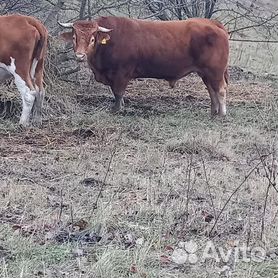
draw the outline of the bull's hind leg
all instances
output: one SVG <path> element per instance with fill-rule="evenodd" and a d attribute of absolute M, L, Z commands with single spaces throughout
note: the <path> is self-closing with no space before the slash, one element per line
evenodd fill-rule
<path fill-rule="evenodd" d="M 223 76 L 223 79 L 220 81 L 216 81 L 212 82 L 212 85 L 218 99 L 219 105 L 219 109 L 218 114 L 221 116 L 225 116 L 226 114 L 226 98 L 227 88 L 227 84 Z"/>
<path fill-rule="evenodd" d="M 207 88 L 208 91 L 210 96 L 211 102 L 211 116 L 213 117 L 219 113 L 219 109 L 220 103 L 219 105 L 219 100 L 215 91 L 213 87 L 209 81 L 207 77 L 202 77 L 202 79 Z"/>

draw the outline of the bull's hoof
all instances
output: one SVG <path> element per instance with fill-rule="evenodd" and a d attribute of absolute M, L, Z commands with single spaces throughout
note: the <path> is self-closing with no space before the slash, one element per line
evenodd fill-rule
<path fill-rule="evenodd" d="M 32 121 L 32 126 L 37 128 L 41 128 L 42 126 L 42 121 Z"/>
<path fill-rule="evenodd" d="M 176 80 L 172 80 L 168 82 L 170 83 L 169 84 L 170 88 L 172 88 L 172 90 L 175 86 L 176 82 Z"/>
<path fill-rule="evenodd" d="M 42 125 L 42 117 L 38 115 L 35 115 L 32 120 L 32 125 L 36 127 L 41 127 Z"/>
<path fill-rule="evenodd" d="M 225 118 L 226 114 L 226 109 L 224 109 L 222 110 L 221 108 L 218 114 L 221 118 Z"/>
<path fill-rule="evenodd" d="M 25 128 L 30 126 L 30 124 L 28 120 L 24 120 L 20 119 L 19 124 L 21 126 Z"/>
<path fill-rule="evenodd" d="M 120 112 L 121 111 L 121 107 L 116 105 L 112 105 L 114 106 L 111 106 L 110 111 L 115 114 Z"/>
<path fill-rule="evenodd" d="M 26 131 L 27 127 L 23 127 L 21 124 L 17 124 L 16 126 L 16 130 L 18 133 Z"/>
<path fill-rule="evenodd" d="M 219 113 L 211 113 L 211 115 L 210 119 L 213 120 L 217 118 L 221 119 L 225 119 L 226 115 L 227 114 L 222 114 L 218 112 Z"/>
<path fill-rule="evenodd" d="M 111 110 L 112 113 L 116 113 L 120 112 L 122 108 L 124 105 L 124 100 L 122 97 L 122 99 L 118 101 L 116 100 L 115 104 L 111 106 L 110 110 Z"/>

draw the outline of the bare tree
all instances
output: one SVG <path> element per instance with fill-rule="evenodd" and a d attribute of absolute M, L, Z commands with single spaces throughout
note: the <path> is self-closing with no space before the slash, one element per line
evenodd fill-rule
<path fill-rule="evenodd" d="M 246 37 L 252 33 L 256 32 L 268 39 L 269 39 L 277 34 L 278 19 L 278 10 L 267 9 L 266 6 L 259 3 L 255 0 L 249 0 L 242 2 L 235 0 L 156 0 L 145 0 L 144 3 L 147 8 L 148 12 L 147 18 L 156 18 L 162 20 L 172 20 L 176 19 L 181 20 L 194 17 L 214 18 L 219 20 L 225 24 L 231 33 L 236 33 L 242 37 Z"/>
<path fill-rule="evenodd" d="M 44 22 L 44 23 L 48 28 L 49 29 L 53 31 L 51 32 L 55 34 L 57 33 L 59 29 L 57 25 L 58 16 L 59 12 L 63 7 L 65 3 L 65 0 L 58 0 L 56 4 L 52 7 Z"/>
<path fill-rule="evenodd" d="M 0 13 L 1 15 L 15 13 L 20 13 L 28 15 L 35 15 L 41 13 L 42 16 L 44 11 L 48 9 L 47 2 L 43 0 L 32 1 L 30 0 L 2 0 L 0 3 Z"/>
<path fill-rule="evenodd" d="M 197 17 L 201 17 L 210 18 L 212 17 L 217 0 L 161 0 L 163 1 L 158 0 L 152 1 L 154 0 L 145 0 L 145 4 L 153 15 L 158 18 L 162 20 L 167 20 L 178 19 L 180 20 L 188 18 Z"/>
<path fill-rule="evenodd" d="M 80 6 L 79 19 L 84 19 L 86 14 L 85 15 L 87 6 L 87 0 L 81 0 Z"/>

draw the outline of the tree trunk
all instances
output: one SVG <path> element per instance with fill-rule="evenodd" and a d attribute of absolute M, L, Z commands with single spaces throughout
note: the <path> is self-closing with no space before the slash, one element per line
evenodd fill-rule
<path fill-rule="evenodd" d="M 65 2 L 65 0 L 58 0 L 57 4 L 52 8 L 46 19 L 44 23 L 47 28 L 49 29 L 51 34 L 55 35 L 59 32 L 59 28 L 57 24 L 58 16 L 60 10 L 63 6 Z"/>
<path fill-rule="evenodd" d="M 81 3 L 79 15 L 79 19 L 85 19 L 86 13 L 87 0 L 82 0 Z"/>

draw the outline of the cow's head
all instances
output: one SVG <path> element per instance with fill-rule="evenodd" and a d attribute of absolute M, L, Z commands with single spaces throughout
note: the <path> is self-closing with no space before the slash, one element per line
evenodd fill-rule
<path fill-rule="evenodd" d="M 112 31 L 112 29 L 109 29 L 99 26 L 96 21 L 77 21 L 74 23 L 58 23 L 63 27 L 72 29 L 71 32 L 66 32 L 61 34 L 60 37 L 66 41 L 72 41 L 75 54 L 78 61 L 82 61 L 86 60 L 88 53 L 94 52 L 97 46 L 102 44 L 103 45 L 107 44 L 107 42 L 110 38 L 108 33 Z"/>

